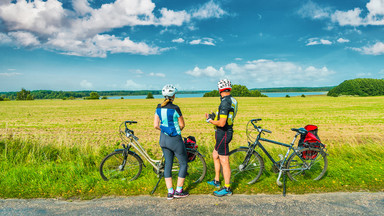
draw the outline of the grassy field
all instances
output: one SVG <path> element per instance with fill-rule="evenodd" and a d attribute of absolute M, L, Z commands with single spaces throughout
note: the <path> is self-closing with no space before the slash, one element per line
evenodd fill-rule
<path fill-rule="evenodd" d="M 5 198 L 15 197 L 30 198 L 36 197 L 91 198 L 107 195 L 129 195 L 148 194 L 153 188 L 157 180 L 156 176 L 150 167 L 144 168 L 140 178 L 132 182 L 104 182 L 98 173 L 98 167 L 102 158 L 114 149 L 119 148 L 118 125 L 125 120 L 136 120 L 139 124 L 131 126 L 141 143 L 148 152 L 155 157 L 161 157 L 161 150 L 158 144 L 159 132 L 153 128 L 153 117 L 156 105 L 162 100 L 129 99 L 131 100 L 75 100 L 71 101 L 55 100 L 16 101 L 0 102 L 0 197 Z M 319 128 L 319 136 L 327 146 L 329 157 L 329 165 L 327 174 L 321 181 L 309 183 L 295 183 L 288 180 L 288 193 L 306 193 L 340 191 L 384 191 L 384 166 L 381 162 L 384 151 L 384 97 L 337 97 L 313 96 L 315 97 L 267 98 L 238 98 L 239 108 L 235 123 L 235 134 L 230 147 L 246 146 L 246 123 L 253 118 L 262 118 L 261 126 L 274 132 L 265 137 L 287 143 L 291 141 L 294 135 L 290 128 L 302 127 L 308 124 L 316 124 Z M 200 152 L 204 154 L 209 168 L 205 181 L 213 178 L 213 163 L 210 155 L 213 149 L 214 141 L 213 126 L 204 122 L 204 113 L 216 110 L 219 103 L 219 98 L 179 98 L 174 102 L 180 106 L 187 124 L 182 136 L 192 135 L 197 138 Z M 265 193 L 281 193 L 281 189 L 275 183 L 277 176 L 270 169 L 271 164 L 261 152 L 267 167 L 260 180 L 252 185 L 238 185 L 233 192 L 246 194 Z M 192 194 L 205 194 L 212 193 L 213 189 L 204 183 L 187 186 Z M 275 156 L 287 150 L 266 144 L 267 149 Z M 165 185 L 163 181 L 155 195 L 165 195 Z"/>

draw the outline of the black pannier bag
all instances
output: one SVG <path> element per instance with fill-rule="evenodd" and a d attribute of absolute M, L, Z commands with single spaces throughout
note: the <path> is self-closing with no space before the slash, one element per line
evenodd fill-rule
<path fill-rule="evenodd" d="M 307 131 L 307 133 L 305 134 L 301 134 L 301 136 L 298 145 L 299 149 L 306 148 L 324 148 L 325 146 L 326 145 L 322 144 L 320 139 L 318 135 L 318 127 L 315 125 L 307 125 L 304 127 Z M 303 158 L 306 159 L 310 160 L 311 159 L 315 159 L 317 156 L 317 151 L 313 151 L 309 150 L 303 152 Z"/>
<path fill-rule="evenodd" d="M 183 138 L 185 146 L 188 151 L 188 149 L 193 150 L 197 150 L 198 146 L 196 142 L 196 141 L 195 137 L 191 136 L 186 137 L 188 138 Z M 194 161 L 196 156 L 195 154 L 187 151 L 188 161 L 189 162 Z"/>

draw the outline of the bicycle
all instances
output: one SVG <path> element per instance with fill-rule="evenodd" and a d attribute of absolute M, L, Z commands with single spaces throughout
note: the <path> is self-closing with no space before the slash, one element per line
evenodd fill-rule
<path fill-rule="evenodd" d="M 136 124 L 138 121 L 125 121 L 119 125 L 119 134 L 122 140 L 123 149 L 117 149 L 113 152 L 107 155 L 102 161 L 99 168 L 100 176 L 106 181 L 113 179 L 117 179 L 131 181 L 136 180 L 140 175 L 142 170 L 142 166 L 146 167 L 141 157 L 135 152 L 131 150 L 131 146 L 142 155 L 145 160 L 152 166 L 154 171 L 159 179 L 155 187 L 150 194 L 153 194 L 163 176 L 164 170 L 164 156 L 159 160 L 151 158 L 139 142 L 139 138 L 134 135 L 134 131 L 128 128 L 127 125 Z M 187 173 L 187 178 L 191 180 L 194 183 L 200 183 L 204 178 L 207 170 L 204 156 L 195 149 L 187 149 L 187 153 L 189 158 Z M 176 157 L 172 169 L 173 173 L 178 171 L 178 163 Z M 125 129 L 121 128 L 124 124 Z"/>
<path fill-rule="evenodd" d="M 263 159 L 255 149 L 258 146 L 267 156 L 273 164 L 272 168 L 274 173 L 279 173 L 276 183 L 281 187 L 283 184 L 280 180 L 281 176 L 284 175 L 284 195 L 285 195 L 285 173 L 292 181 L 313 180 L 318 180 L 323 177 L 328 167 L 327 154 L 324 150 L 326 150 L 323 144 L 321 148 L 312 147 L 299 149 L 294 148 L 293 146 L 298 136 L 308 132 L 303 128 L 298 129 L 294 128 L 290 130 L 297 132 L 291 144 L 287 144 L 268 139 L 262 138 L 261 135 L 267 133 L 272 133 L 272 131 L 257 126 L 256 123 L 263 119 L 252 119 L 247 124 L 248 147 L 240 147 L 231 151 L 229 155 L 231 170 L 232 182 L 239 183 L 243 181 L 248 184 L 254 184 L 260 177 L 264 168 L 264 163 Z M 288 149 L 284 157 L 280 155 L 279 161 L 275 161 L 269 153 L 260 142 L 261 141 L 268 142 L 289 148 Z M 255 138 L 251 133 L 257 130 L 257 137 Z M 289 156 L 290 151 L 294 152 Z"/>

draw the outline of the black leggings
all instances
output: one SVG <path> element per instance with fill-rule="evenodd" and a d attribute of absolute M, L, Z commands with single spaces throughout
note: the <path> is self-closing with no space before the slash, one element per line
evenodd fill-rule
<path fill-rule="evenodd" d="M 187 173 L 187 165 L 188 159 L 186 149 L 184 143 L 183 143 L 181 135 L 178 135 L 174 137 L 169 136 L 163 133 L 160 133 L 160 142 L 159 142 L 162 149 L 165 160 L 164 177 L 168 178 L 172 177 L 172 168 L 174 156 L 176 156 L 179 162 L 179 175 L 177 175 L 181 178 L 185 178 Z"/>

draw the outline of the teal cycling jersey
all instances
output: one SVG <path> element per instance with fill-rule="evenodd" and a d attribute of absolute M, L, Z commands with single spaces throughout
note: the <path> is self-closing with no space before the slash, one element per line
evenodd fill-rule
<path fill-rule="evenodd" d="M 156 115 L 158 115 L 159 116 L 161 125 L 160 126 L 161 132 L 170 136 L 176 136 L 181 134 L 181 130 L 178 122 L 178 118 L 182 116 L 182 114 L 179 107 L 171 102 L 169 102 L 166 106 L 162 107 L 159 103 L 156 109 Z"/>

